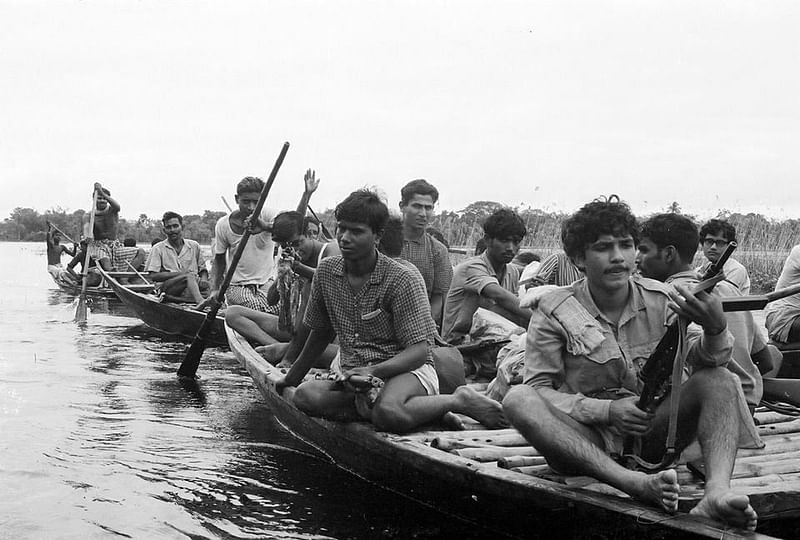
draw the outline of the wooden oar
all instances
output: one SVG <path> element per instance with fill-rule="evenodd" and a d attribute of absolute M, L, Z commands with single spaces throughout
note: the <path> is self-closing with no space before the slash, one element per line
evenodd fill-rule
<path fill-rule="evenodd" d="M 143 280 L 145 284 L 152 285 L 154 284 L 150 282 L 150 281 L 135 268 L 130 262 L 126 260 L 126 264 L 134 271 L 139 278 Z"/>
<path fill-rule="evenodd" d="M 94 227 L 95 214 L 98 197 L 96 188 L 93 194 L 93 200 L 90 214 L 89 229 L 87 237 L 86 251 L 82 268 L 82 282 L 78 305 L 76 308 L 75 321 L 79 324 L 85 324 L 87 320 L 86 291 L 88 283 L 88 268 L 91 260 L 90 251 L 92 246 Z"/>
<path fill-rule="evenodd" d="M 325 225 L 319 218 L 312 208 L 308 204 L 307 207 L 309 211 L 310 211 L 312 215 L 320 224 L 323 233 L 325 237 L 329 240 L 333 240 L 333 237 L 330 232 Z"/>
<path fill-rule="evenodd" d="M 234 273 L 251 233 L 251 229 L 260 215 L 266 199 L 280 167 L 289 148 L 289 143 L 285 142 L 253 211 L 251 215 L 250 224 L 244 231 L 235 253 L 231 260 L 222 283 L 216 295 L 215 301 L 210 309 L 206 314 L 205 318 L 190 346 L 177 374 L 182 377 L 194 378 L 205 347 L 206 338 L 210 332 L 224 297 L 225 292 L 231 282 Z"/>
<path fill-rule="evenodd" d="M 51 221 L 49 224 L 55 231 L 60 233 L 64 238 L 66 240 L 74 244 L 78 243 L 76 242 L 54 224 Z"/>
<path fill-rule="evenodd" d="M 227 201 L 224 196 L 221 196 L 222 201 L 226 207 L 229 213 L 233 211 L 231 207 Z"/>

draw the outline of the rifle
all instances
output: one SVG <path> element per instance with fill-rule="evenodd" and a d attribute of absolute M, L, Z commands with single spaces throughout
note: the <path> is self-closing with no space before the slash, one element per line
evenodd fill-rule
<path fill-rule="evenodd" d="M 638 375 L 644 386 L 636 406 L 645 411 L 653 412 L 670 393 L 670 410 L 668 434 L 666 444 L 666 450 L 661 462 L 656 464 L 647 463 L 632 454 L 632 439 L 627 440 L 625 446 L 625 454 L 631 457 L 639 466 L 652 471 L 670 467 L 678 457 L 675 446 L 677 431 L 677 418 L 681 381 L 683 370 L 684 350 L 685 344 L 683 339 L 687 322 L 679 318 L 675 322 L 671 323 Z M 730 242 L 718 260 L 711 265 L 704 274 L 701 281 L 693 289 L 692 293 L 710 292 L 716 284 L 723 279 L 722 268 L 738 245 L 734 242 Z"/>

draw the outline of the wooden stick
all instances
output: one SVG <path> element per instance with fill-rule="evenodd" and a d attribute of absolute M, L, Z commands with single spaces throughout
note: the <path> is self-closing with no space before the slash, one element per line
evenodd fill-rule
<path fill-rule="evenodd" d="M 504 447 L 482 448 L 469 448 L 454 450 L 450 453 L 469 459 L 471 459 L 482 462 L 498 461 L 500 458 L 514 456 L 535 456 L 540 454 L 534 447 L 516 447 L 508 448 Z"/>
<path fill-rule="evenodd" d="M 497 465 L 498 467 L 506 469 L 514 469 L 524 467 L 535 466 L 545 464 L 547 460 L 542 456 L 507 456 L 499 459 Z"/>
<path fill-rule="evenodd" d="M 319 222 L 323 233 L 325 237 L 329 240 L 333 240 L 334 236 L 330 232 L 325 225 L 319 218 L 312 208 L 307 204 L 307 209 L 311 212 L 312 216 Z"/>
<path fill-rule="evenodd" d="M 82 281 L 81 290 L 74 320 L 79 324 L 86 324 L 87 320 L 86 291 L 88 284 L 88 270 L 91 259 L 91 251 L 93 239 L 95 215 L 98 197 L 97 189 L 95 188 L 93 194 L 93 200 L 90 215 L 89 229 L 87 237 L 86 250 L 84 259 L 84 263 L 82 267 Z"/>
<path fill-rule="evenodd" d="M 290 144 L 286 141 L 263 188 L 258 201 L 251 215 L 251 225 L 245 228 L 234 255 L 231 260 L 225 276 L 216 296 L 216 301 L 207 313 L 180 366 L 178 372 L 179 377 L 194 378 L 205 347 L 205 341 L 212 328 L 223 300 L 225 292 L 230 284 L 239 261 L 251 234 L 251 229 L 254 224 L 253 220 L 258 220 L 260 214 L 278 171 L 282 164 Z"/>
<path fill-rule="evenodd" d="M 221 196 L 221 198 L 228 211 L 231 212 L 233 211 L 231 207 L 228 203 L 224 196 Z"/>
<path fill-rule="evenodd" d="M 145 283 L 149 285 L 153 285 L 153 283 L 151 282 L 134 267 L 130 262 L 126 260 L 126 264 L 135 272 L 138 277 L 142 279 Z"/>

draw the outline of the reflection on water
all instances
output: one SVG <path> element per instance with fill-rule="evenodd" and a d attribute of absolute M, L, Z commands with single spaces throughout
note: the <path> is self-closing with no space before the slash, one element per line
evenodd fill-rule
<path fill-rule="evenodd" d="M 445 536 L 473 537 L 478 535 L 461 523 L 352 478 L 314 455 L 276 425 L 245 372 L 239 368 L 230 352 L 219 349 L 205 350 L 198 384 L 182 382 L 175 375 L 186 345 L 151 332 L 114 300 L 98 299 L 91 301 L 88 324 L 80 329 L 74 324 L 75 298 L 54 288 L 45 270 L 44 245 L 0 243 L 0 260 L 25 270 L 0 276 L 0 518 L 0 537 L 17 538 L 431 538 Z"/>

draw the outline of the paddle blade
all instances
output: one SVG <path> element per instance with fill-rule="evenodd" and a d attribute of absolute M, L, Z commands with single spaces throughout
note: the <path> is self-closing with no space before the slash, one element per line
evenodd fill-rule
<path fill-rule="evenodd" d="M 206 339 L 210 332 L 219 309 L 219 303 L 207 313 L 207 314 L 196 334 L 177 372 L 178 376 L 182 377 L 195 378 L 196 372 L 206 345 Z"/>
<path fill-rule="evenodd" d="M 197 370 L 199 366 L 201 358 L 206 346 L 205 339 L 198 336 L 195 337 L 187 351 L 186 355 L 179 368 L 177 373 L 179 377 L 195 378 Z"/>
<path fill-rule="evenodd" d="M 85 296 L 81 295 L 77 306 L 74 320 L 76 323 L 83 324 L 87 323 L 87 307 L 86 300 Z"/>

